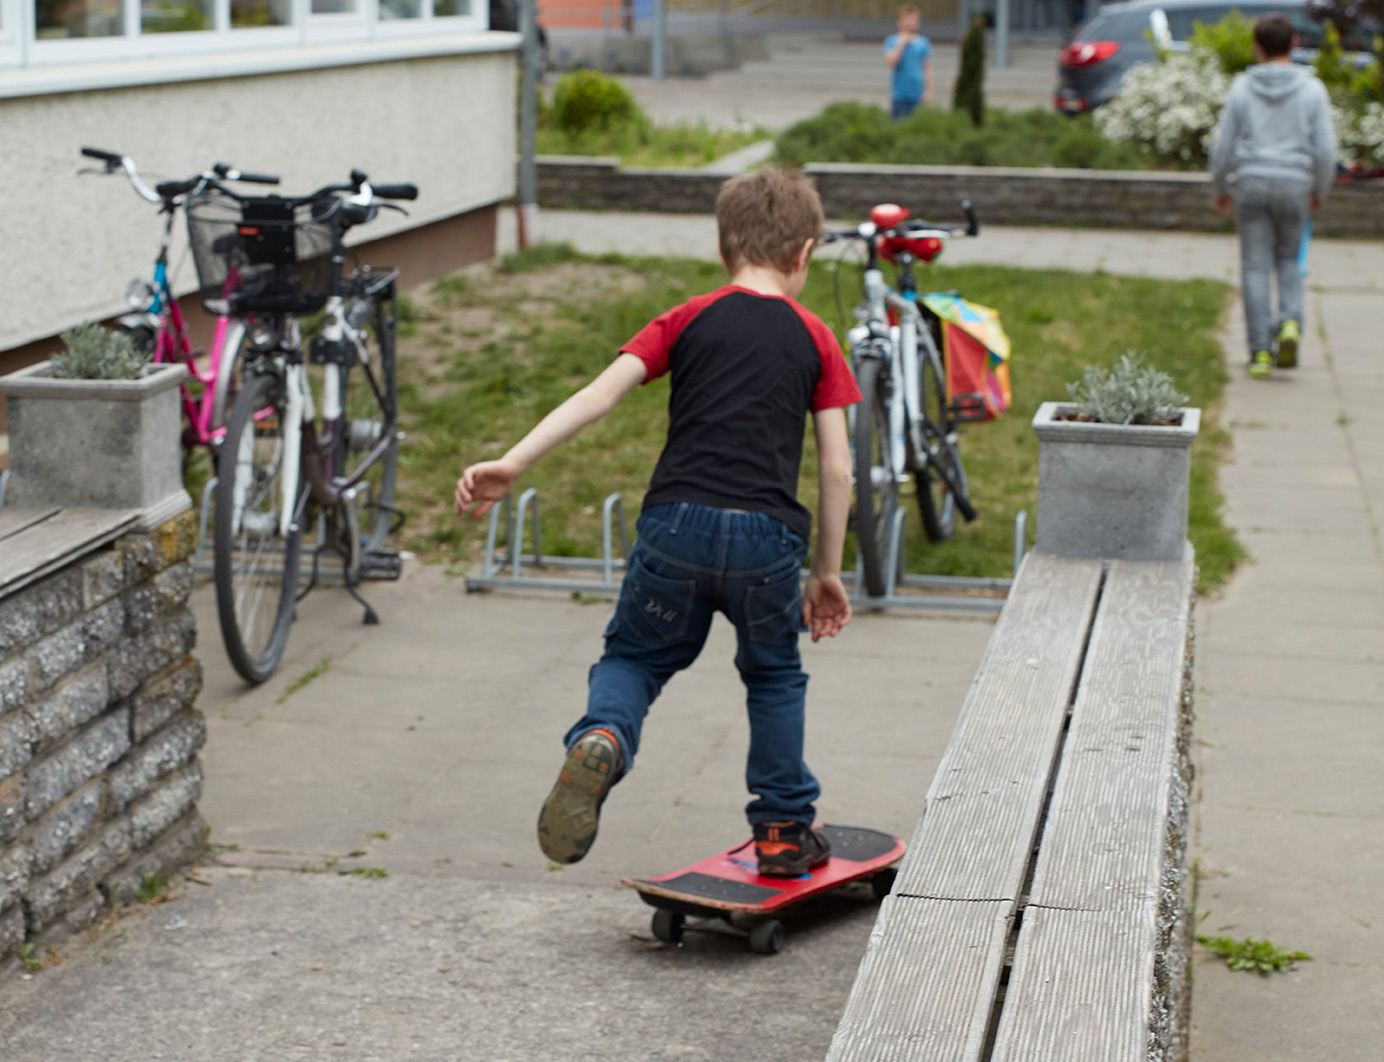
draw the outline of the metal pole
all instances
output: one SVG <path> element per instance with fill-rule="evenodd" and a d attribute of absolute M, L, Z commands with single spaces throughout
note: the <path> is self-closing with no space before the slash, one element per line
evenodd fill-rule
<path fill-rule="evenodd" d="M 996 10 L 995 49 L 994 68 L 999 69 L 1007 68 L 1009 64 L 1010 8 L 1011 0 L 997 0 Z"/>
<path fill-rule="evenodd" d="M 969 0 L 958 0 L 958 46 L 959 46 L 969 28 L 970 19 Z"/>
<path fill-rule="evenodd" d="M 522 0 L 520 26 L 522 37 L 521 66 L 520 137 L 520 154 L 518 210 L 518 241 L 521 249 L 538 243 L 536 184 L 536 106 L 538 65 L 541 61 L 537 35 L 537 0 Z"/>
<path fill-rule="evenodd" d="M 654 20 L 652 43 L 651 70 L 653 80 L 657 82 L 663 81 L 665 77 L 665 58 L 667 23 L 666 0 L 653 0 Z"/>

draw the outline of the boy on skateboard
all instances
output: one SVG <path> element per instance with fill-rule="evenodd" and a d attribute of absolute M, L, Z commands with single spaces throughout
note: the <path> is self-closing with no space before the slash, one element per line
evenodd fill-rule
<path fill-rule="evenodd" d="M 567 758 L 538 818 L 538 843 L 551 860 L 563 864 L 582 860 L 595 839 L 600 809 L 611 788 L 633 766 L 645 714 L 669 678 L 695 661 L 705 641 L 713 613 L 720 610 L 736 628 L 737 665 L 746 688 L 751 733 L 746 778 L 754 798 L 745 811 L 753 828 L 760 874 L 796 877 L 829 859 L 829 843 L 813 826 L 819 784 L 803 760 L 805 675 L 797 647 L 798 632 L 834 637 L 852 618 L 839 570 L 852 486 L 845 408 L 862 398 L 834 335 L 820 319 L 795 301 L 805 284 L 811 252 L 825 221 L 817 192 L 802 178 L 766 168 L 728 180 L 716 199 L 719 246 L 731 283 L 669 310 L 640 330 L 596 379 L 552 412 L 502 458 L 468 466 L 456 487 L 455 511 L 484 515 L 531 463 L 613 409 L 633 388 L 670 372 L 669 433 L 644 502 L 615 615 L 605 633 L 605 652 L 590 672 L 587 712 L 566 734 Z M 820 492 L 817 542 L 805 591 L 798 576 L 807 554 L 812 518 L 796 499 L 806 415 L 811 411 L 817 444 Z"/>
<path fill-rule="evenodd" d="M 1254 21 L 1254 50 L 1258 63 L 1236 77 L 1227 96 L 1210 154 L 1210 168 L 1217 195 L 1213 207 L 1225 216 L 1234 212 L 1241 242 L 1243 298 L 1250 355 L 1249 374 L 1257 378 L 1270 378 L 1274 368 L 1295 368 L 1303 314 L 1303 289 L 1299 258 L 1304 228 L 1332 186 L 1336 171 L 1336 143 L 1327 91 L 1309 68 L 1292 63 L 1291 52 L 1298 42 L 1292 23 L 1284 14 L 1268 14 Z M 1278 315 L 1274 315 L 1271 293 L 1272 275 L 1278 280 Z M 1228 179 L 1233 171 L 1235 178 L 1233 196 Z"/>

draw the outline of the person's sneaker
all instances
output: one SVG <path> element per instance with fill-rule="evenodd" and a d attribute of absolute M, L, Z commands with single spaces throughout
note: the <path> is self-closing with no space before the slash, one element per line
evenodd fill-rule
<path fill-rule="evenodd" d="M 1249 376 L 1261 379 L 1266 379 L 1271 377 L 1273 369 L 1273 355 L 1268 351 L 1258 351 L 1253 354 L 1248 370 Z"/>
<path fill-rule="evenodd" d="M 595 729 L 579 738 L 567 755 L 557 781 L 541 809 L 537 830 L 539 845 L 548 858 L 559 864 L 575 863 L 586 855 L 596 838 L 600 809 L 620 771 L 622 759 L 618 741 L 609 730 Z"/>
<path fill-rule="evenodd" d="M 1295 368 L 1297 364 L 1297 352 L 1300 339 L 1300 328 L 1296 321 L 1290 319 L 1284 321 L 1278 335 L 1276 365 L 1280 368 Z"/>
<path fill-rule="evenodd" d="M 764 876 L 777 877 L 798 877 L 827 862 L 830 857 L 830 844 L 824 834 L 798 821 L 758 823 L 754 825 L 754 837 L 759 873 Z"/>

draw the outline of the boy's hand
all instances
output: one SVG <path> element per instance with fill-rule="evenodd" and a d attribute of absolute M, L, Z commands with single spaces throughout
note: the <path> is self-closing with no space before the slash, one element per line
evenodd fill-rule
<path fill-rule="evenodd" d="M 847 593 L 839 575 L 819 576 L 811 573 L 804 592 L 803 607 L 803 623 L 811 629 L 812 642 L 816 642 L 823 636 L 834 637 L 848 624 L 853 614 Z"/>
<path fill-rule="evenodd" d="M 1213 202 L 1213 209 L 1219 214 L 1226 216 L 1230 216 L 1233 211 L 1233 198 L 1229 195 L 1218 195 Z"/>
<path fill-rule="evenodd" d="M 459 516 L 463 515 L 475 503 L 473 518 L 479 518 L 487 513 L 497 501 L 503 499 L 520 473 L 520 469 L 513 463 L 502 459 L 474 464 L 465 469 L 457 483 L 454 500 L 455 513 Z"/>

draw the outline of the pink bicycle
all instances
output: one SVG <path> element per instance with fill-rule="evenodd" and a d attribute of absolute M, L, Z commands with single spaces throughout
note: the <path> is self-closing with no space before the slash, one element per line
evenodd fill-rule
<path fill-rule="evenodd" d="M 158 204 L 165 220 L 152 280 L 136 279 L 127 289 L 126 298 L 133 312 L 120 318 L 118 323 L 156 363 L 181 362 L 187 365 L 189 376 L 181 391 L 185 419 L 183 441 L 185 463 L 198 446 L 208 447 L 215 465 L 215 455 L 226 430 L 226 414 L 239 379 L 235 369 L 249 321 L 245 317 L 218 316 L 211 345 L 204 354 L 193 349 L 187 324 L 170 285 L 168 259 L 176 214 L 189 197 L 204 191 L 209 182 L 226 181 L 278 185 L 278 176 L 241 172 L 224 163 L 216 163 L 211 170 L 185 180 L 159 182 L 151 190 L 141 177 L 131 157 L 84 146 L 80 154 L 104 162 L 104 167 L 84 169 L 78 173 L 112 174 L 122 170 L 141 199 Z M 237 278 L 233 275 L 227 278 L 225 295 L 235 290 Z"/>

